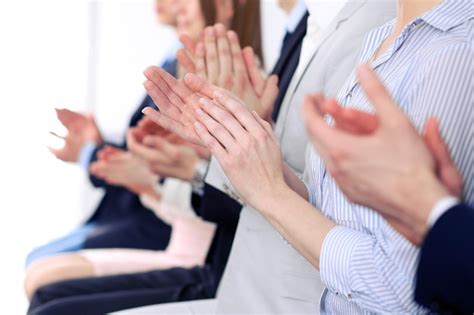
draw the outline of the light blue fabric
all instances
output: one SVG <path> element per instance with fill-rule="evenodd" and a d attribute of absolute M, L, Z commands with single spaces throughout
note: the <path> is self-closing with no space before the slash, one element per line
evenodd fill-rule
<path fill-rule="evenodd" d="M 472 0 L 445 0 L 437 7 L 409 23 L 391 47 L 371 65 L 416 128 L 421 132 L 428 118 L 435 117 L 439 120 L 441 132 L 455 163 L 465 181 L 464 195 L 468 203 L 474 201 L 473 177 L 472 110 L 474 102 L 473 86 L 474 70 L 474 8 Z M 417 262 L 419 250 L 400 235 L 378 214 L 370 209 L 352 203 L 346 199 L 315 150 L 311 149 L 308 164 L 310 202 L 325 215 L 337 224 L 328 234 L 324 240 L 320 256 L 320 276 L 327 289 L 321 301 L 321 314 L 358 314 L 362 313 L 415 314 L 425 312 L 413 300 Z M 369 112 L 373 109 L 358 82 L 354 71 L 337 98 L 341 104 Z M 366 39 L 359 63 L 367 63 L 383 41 L 393 31 L 394 21 L 369 33 Z"/>
<path fill-rule="evenodd" d="M 79 164 L 84 170 L 88 171 L 89 165 L 94 151 L 97 145 L 93 142 L 86 142 L 81 149 L 78 161 Z"/>
<path fill-rule="evenodd" d="M 36 248 L 31 252 L 28 255 L 26 259 L 25 266 L 26 268 L 34 261 L 44 257 L 50 256 L 61 253 L 77 251 L 83 248 L 85 242 L 89 233 L 94 229 L 95 225 L 94 223 L 89 223 L 84 225 L 77 228 L 67 235 L 58 239 L 52 241 L 42 246 Z"/>

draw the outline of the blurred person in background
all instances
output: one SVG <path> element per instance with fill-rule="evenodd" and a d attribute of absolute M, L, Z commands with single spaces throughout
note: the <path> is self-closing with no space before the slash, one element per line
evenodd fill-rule
<path fill-rule="evenodd" d="M 99 313 L 128 307 L 173 301 L 179 299 L 192 299 L 212 297 L 215 293 L 220 277 L 218 270 L 222 270 L 225 264 L 227 255 L 230 248 L 238 216 L 231 215 L 219 220 L 214 219 L 217 213 L 197 211 L 207 220 L 214 221 L 218 226 L 216 234 L 212 240 L 211 248 L 206 260 L 206 266 L 200 266 L 196 262 L 196 267 L 191 269 L 179 268 L 148 273 L 92 278 L 60 282 L 40 288 L 33 297 L 30 308 L 31 313 L 45 313 L 49 314 L 60 311 L 65 306 L 68 310 L 68 314 L 73 309 L 80 313 L 86 312 Z M 215 12 L 211 22 L 219 22 L 226 27 L 235 27 L 239 29 L 236 33 L 244 39 L 246 44 L 252 44 L 255 51 L 261 51 L 260 18 L 259 2 L 252 1 L 208 0 L 196 1 L 192 3 L 188 1 L 178 1 L 174 3 L 183 5 L 177 10 L 178 18 L 178 28 L 181 33 L 186 33 L 189 38 L 195 40 L 199 39 L 196 25 L 204 26 L 209 24 L 203 12 Z M 150 135 L 146 130 L 138 137 L 135 128 L 129 132 L 129 151 L 137 153 L 142 153 L 142 157 L 147 157 L 143 153 L 144 148 L 149 154 L 149 162 L 157 162 L 157 154 L 161 154 L 168 149 L 173 148 L 174 152 L 184 152 L 175 144 L 157 135 Z M 187 172 L 173 172 L 175 165 L 167 167 L 159 167 L 159 173 L 166 176 L 174 176 L 189 180 L 190 178 L 182 174 Z M 178 248 L 181 254 L 187 253 L 188 248 Z M 94 302 L 102 298 L 108 301 L 100 304 Z M 49 280 L 56 281 L 54 273 L 49 272 L 52 276 Z M 185 32 L 187 27 L 195 26 L 189 32 Z M 194 162 L 196 158 L 188 158 L 188 162 Z M 43 284 L 37 279 L 33 279 L 36 284 Z M 193 284 L 192 290 L 183 290 Z M 69 303 L 79 304 L 71 308 Z M 174 161 L 178 155 L 172 153 Z M 187 168 L 186 163 L 181 163 L 182 167 Z M 29 291 L 33 293 L 38 285 Z M 121 266 L 125 261 L 116 263 Z M 41 270 L 37 270 L 37 274 L 41 275 Z M 223 20 L 215 20 L 218 18 L 226 18 Z M 61 271 L 59 263 L 57 271 Z M 148 261 L 148 266 L 154 263 Z M 71 289 L 64 290 L 64 286 Z M 198 155 L 203 156 L 201 151 Z M 160 162 L 155 165 L 160 166 Z M 192 230 L 187 231 L 192 234 Z M 45 290 L 49 293 L 44 294 Z"/>
<path fill-rule="evenodd" d="M 113 144 L 105 141 L 92 115 L 86 115 L 65 109 L 56 109 L 58 120 L 66 127 L 68 132 L 64 139 L 64 146 L 59 149 L 51 149 L 52 153 L 61 161 L 77 163 L 90 173 L 91 184 L 106 191 L 99 204 L 89 219 L 79 227 L 65 236 L 33 250 L 26 259 L 26 267 L 37 259 L 60 253 L 76 251 L 85 248 L 105 248 L 114 247 L 137 248 L 160 250 L 165 248 L 169 241 L 171 228 L 140 202 L 138 194 L 142 191 L 125 186 L 107 182 L 103 176 L 96 176 L 91 165 L 96 162 L 103 148 L 107 146 L 112 146 L 120 149 L 122 155 L 126 155 L 126 140 L 121 144 Z M 175 27 L 177 22 L 172 0 L 156 0 L 155 5 L 155 11 L 159 22 L 165 25 Z M 175 57 L 175 51 L 180 47 L 177 40 L 170 45 L 170 50 L 162 66 L 174 76 L 177 72 L 177 63 Z M 148 94 L 134 113 L 128 126 L 135 126 L 143 116 L 141 110 L 146 107 L 155 105 Z"/>

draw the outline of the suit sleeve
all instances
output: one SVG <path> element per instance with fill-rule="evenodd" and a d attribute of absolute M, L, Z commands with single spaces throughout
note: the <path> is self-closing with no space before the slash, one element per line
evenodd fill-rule
<path fill-rule="evenodd" d="M 458 205 L 446 212 L 436 223 L 428 234 L 422 247 L 417 273 L 417 279 L 415 297 L 417 302 L 437 312 L 462 313 L 474 313 L 474 209 L 466 205 Z"/>

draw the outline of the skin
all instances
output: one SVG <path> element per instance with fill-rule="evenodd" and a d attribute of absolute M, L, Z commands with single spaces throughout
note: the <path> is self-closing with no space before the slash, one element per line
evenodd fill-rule
<path fill-rule="evenodd" d="M 420 136 L 407 118 L 392 99 L 381 82 L 367 65 L 359 68 L 359 80 L 364 91 L 376 110 L 376 115 L 370 115 L 357 111 L 344 109 L 334 101 L 329 101 L 318 95 L 307 97 L 304 108 L 306 125 L 311 141 L 324 161 L 327 168 L 349 200 L 370 207 L 384 216 L 399 232 L 416 245 L 421 244 L 428 230 L 427 221 L 431 210 L 437 201 L 449 195 L 460 197 L 462 193 L 462 179 L 449 156 L 447 148 L 440 136 L 436 120 L 430 118 L 427 123 L 424 136 Z M 328 113 L 335 118 L 336 127 L 332 128 L 325 123 L 323 115 Z M 373 126 L 370 131 L 367 125 Z"/>
<path fill-rule="evenodd" d="M 278 94 L 278 78 L 275 74 L 266 78 L 259 66 L 258 59 L 255 55 L 251 47 L 241 48 L 237 34 L 232 31 L 226 31 L 224 24 L 215 24 L 217 25 L 205 29 L 202 41 L 196 43 L 189 38 L 182 36 L 181 39 L 186 48 L 178 52 L 177 56 L 181 65 L 186 69 L 187 73 L 194 73 L 205 79 L 211 83 L 228 90 L 239 96 L 250 108 L 254 109 L 265 119 L 270 120 L 271 112 L 273 108 L 273 104 Z"/>
<path fill-rule="evenodd" d="M 60 136 L 53 132 L 50 133 L 56 137 L 63 139 L 64 143 L 63 147 L 58 149 L 49 147 L 50 152 L 54 154 L 59 159 L 66 162 L 77 162 L 81 149 L 87 142 L 91 142 L 97 145 L 103 143 L 103 137 L 96 123 L 93 115 L 76 112 L 66 109 L 56 109 L 56 114 L 58 119 L 67 130 L 67 136 Z M 166 25 L 175 26 L 176 24 L 176 16 L 174 6 L 174 0 L 155 0 L 154 11 L 159 22 Z"/>
<path fill-rule="evenodd" d="M 297 4 L 298 0 L 278 0 L 278 4 L 280 8 L 286 12 L 288 14 L 290 14 L 291 11 L 296 4 Z"/>

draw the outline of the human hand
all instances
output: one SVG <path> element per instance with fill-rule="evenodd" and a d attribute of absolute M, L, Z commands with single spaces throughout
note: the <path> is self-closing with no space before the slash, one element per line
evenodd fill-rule
<path fill-rule="evenodd" d="M 237 34 L 231 30 L 227 32 L 223 24 L 216 24 L 214 27 L 210 26 L 205 29 L 203 37 L 203 42 L 195 43 L 189 38 L 183 35 L 181 39 L 185 48 L 178 52 L 177 57 L 181 65 L 186 69 L 188 73 L 194 73 L 207 80 L 208 82 L 232 92 L 242 100 L 250 110 L 255 110 L 260 116 L 269 121 L 273 107 L 274 102 L 278 94 L 278 78 L 275 74 L 267 78 L 263 75 L 262 71 L 257 63 L 257 59 L 253 52 L 252 48 L 248 47 L 244 49 L 241 48 Z"/>
<path fill-rule="evenodd" d="M 109 146 L 105 146 L 102 150 L 98 152 L 98 160 L 90 165 L 90 172 L 95 176 L 104 180 L 108 183 L 112 185 L 122 186 L 138 194 L 147 193 L 155 196 L 158 196 L 154 188 L 160 176 L 155 175 L 150 169 L 147 163 L 140 158 L 129 152 Z"/>
<path fill-rule="evenodd" d="M 88 142 L 92 142 L 99 144 L 103 142 L 101 135 L 93 116 L 85 115 L 66 109 L 56 109 L 56 114 L 58 119 L 67 130 L 67 136 L 60 136 L 53 132 L 51 134 L 64 140 L 63 148 L 57 149 L 49 147 L 49 150 L 59 159 L 66 162 L 77 162 L 81 150 L 84 144 Z"/>
<path fill-rule="evenodd" d="M 152 66 L 147 69 L 144 73 L 147 79 L 144 83 L 144 85 L 148 93 L 160 110 L 159 112 L 150 107 L 144 109 L 143 112 L 150 120 L 171 132 L 194 144 L 203 145 L 195 132 L 193 124 L 197 121 L 194 110 L 199 107 L 198 102 L 200 96 L 185 85 L 184 80 L 178 80 L 160 68 Z"/>
<path fill-rule="evenodd" d="M 270 124 L 258 116 L 257 112 L 250 112 L 243 102 L 229 92 L 217 88 L 195 75 L 186 75 L 187 85 L 194 90 L 202 92 L 203 97 L 199 98 L 203 108 L 195 110 L 200 122 L 195 123 L 196 131 L 201 140 L 216 158 L 235 189 L 244 202 L 258 209 L 263 209 L 266 202 L 280 192 L 289 189 L 284 180 L 282 159 L 279 145 L 273 134 Z"/>
<path fill-rule="evenodd" d="M 173 177 L 189 181 L 192 179 L 197 164 L 200 158 L 194 149 L 182 141 L 178 141 L 158 135 L 145 135 L 141 141 L 138 141 L 133 132 L 133 129 L 130 129 L 127 135 L 128 148 L 132 152 L 147 162 L 152 172 L 162 177 Z"/>
<path fill-rule="evenodd" d="M 415 244 L 419 244 L 426 233 L 428 216 L 435 203 L 447 195 L 460 191 L 460 176 L 453 175 L 454 166 L 449 158 L 446 147 L 439 136 L 439 132 L 434 121 L 428 122 L 425 140 L 420 136 L 407 118 L 394 102 L 380 81 L 370 69 L 364 66 L 359 69 L 359 82 L 376 110 L 376 116 L 354 110 L 342 109 L 336 102 L 325 100 L 321 95 L 309 96 L 305 99 L 304 112 L 306 126 L 312 142 L 325 163 L 327 168 L 341 189 L 351 201 L 370 207 L 379 212 L 402 234 Z M 322 117 L 327 113 L 332 114 L 337 125 L 333 128 L 327 125 Z M 437 167 L 439 171 L 441 182 L 437 177 Z"/>

